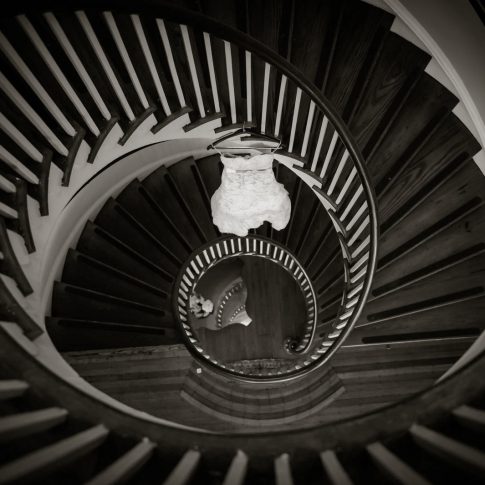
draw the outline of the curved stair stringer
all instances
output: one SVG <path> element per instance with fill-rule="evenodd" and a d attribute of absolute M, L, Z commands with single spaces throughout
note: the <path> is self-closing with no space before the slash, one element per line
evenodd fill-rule
<path fill-rule="evenodd" d="M 165 142 L 184 140 L 185 145 L 190 144 L 191 140 L 196 139 L 196 153 L 207 154 L 206 144 L 215 137 L 214 130 L 222 125 L 218 119 L 209 121 L 188 132 L 183 129 L 188 123 L 188 118 L 185 113 L 154 134 L 150 130 L 156 120 L 149 118 L 142 123 L 122 147 L 118 142 L 122 130 L 113 129 L 103 143 L 93 164 L 88 164 L 82 155 L 82 151 L 78 152 L 80 160 L 76 158 L 69 187 L 61 186 L 60 179 L 62 173 L 59 169 L 51 171 L 49 182 L 50 211 L 48 216 L 41 216 L 36 208 L 37 204 L 29 195 L 28 199 L 30 210 L 30 223 L 35 240 L 36 252 L 27 255 L 14 234 L 11 235 L 19 254 L 18 259 L 27 278 L 31 284 L 33 291 L 30 295 L 25 296 L 20 293 L 14 281 L 4 274 L 0 275 L 17 300 L 33 319 L 42 326 L 45 299 L 41 291 L 46 288 L 44 280 L 47 271 L 52 270 L 52 263 L 45 251 L 56 238 L 55 233 L 68 216 L 62 212 L 83 186 L 112 163 L 132 152 L 154 144 L 164 143 L 163 149 L 169 151 Z M 195 153 L 187 151 L 185 157 Z M 177 161 L 173 159 L 169 163 Z"/>
<path fill-rule="evenodd" d="M 154 145 L 145 149 L 145 156 L 141 158 L 136 152 L 115 164 L 95 178 L 85 189 L 76 194 L 75 200 L 59 213 L 56 220 L 51 215 L 52 227 L 46 241 L 49 251 L 34 253 L 26 266 L 36 278 L 32 280 L 38 284 L 38 291 L 26 296 L 21 294 L 12 278 L 1 274 L 2 279 L 23 308 L 37 324 L 39 329 L 45 329 L 45 316 L 49 314 L 51 300 L 52 284 L 61 268 L 68 248 L 74 245 L 87 220 L 98 211 L 106 199 L 122 189 L 128 182 L 151 171 L 155 168 L 165 164 L 170 165 L 182 159 L 192 156 L 196 158 L 207 156 L 207 138 L 190 139 L 168 141 L 160 145 Z M 77 375 L 55 348 L 47 332 L 35 332 L 36 358 L 49 368 L 84 386 L 86 382 Z M 100 393 L 96 388 L 89 386 L 94 393 Z M 110 185 L 110 191 L 105 189 Z M 51 281 L 47 286 L 46 281 Z"/>
<path fill-rule="evenodd" d="M 144 437 L 155 444 L 165 460 L 169 459 L 172 468 L 186 451 L 196 446 L 201 448 L 204 458 L 216 460 L 219 472 L 221 460 L 230 460 L 238 448 L 248 455 L 253 472 L 269 474 L 266 464 L 284 453 L 287 461 L 286 473 L 307 478 L 309 472 L 306 461 L 302 469 L 295 461 L 290 468 L 289 456 L 304 449 L 306 453 L 317 457 L 321 454 L 324 471 L 335 470 L 330 461 L 337 462 L 338 468 L 354 474 L 366 464 L 358 465 L 357 469 L 346 462 L 357 451 L 376 456 L 377 465 L 387 465 L 389 471 L 400 477 L 403 469 L 393 469 L 390 463 L 377 452 L 389 447 L 407 468 L 420 470 L 419 463 L 398 447 L 396 451 L 394 445 L 412 436 L 412 451 L 421 459 L 430 457 L 420 449 L 428 443 L 432 445 L 433 454 L 444 450 L 449 459 L 457 458 L 457 464 L 468 474 L 483 471 L 483 463 L 471 462 L 458 451 L 461 444 L 467 445 L 467 451 L 480 453 L 477 448 L 469 445 L 466 437 L 459 437 L 452 443 L 446 441 L 447 432 L 440 429 L 436 419 L 454 419 L 458 417 L 473 426 L 474 420 L 473 408 L 462 404 L 471 402 L 483 389 L 484 354 L 477 357 L 460 371 L 459 375 L 446 379 L 435 387 L 419 394 L 414 398 L 358 418 L 331 425 L 294 431 L 290 433 L 252 433 L 250 441 L 245 434 L 225 435 L 167 423 L 147 416 L 129 414 L 119 403 L 101 402 L 52 373 L 37 363 L 8 335 L 2 331 L 0 335 L 2 360 L 15 369 L 15 375 L 9 374 L 16 381 L 1 381 L 0 390 L 4 399 L 24 393 L 30 386 L 37 396 L 42 395 L 43 402 L 52 402 L 69 412 L 70 419 L 83 420 L 84 427 L 103 423 L 105 428 L 114 436 L 122 435 L 139 440 Z M 36 470 L 29 467 L 16 470 L 35 477 Z M 365 467 L 366 473 L 376 470 L 368 465 Z M 322 477 L 322 469 L 315 471 L 316 476 Z"/>
<path fill-rule="evenodd" d="M 143 124 L 139 126 L 141 126 L 144 124 L 142 123 Z M 129 141 L 129 140 L 128 139 L 128 141 Z"/>
<path fill-rule="evenodd" d="M 48 285 L 42 286 L 41 312 L 44 316 L 50 314 L 51 297 L 54 280 L 59 277 L 68 248 L 76 246 L 77 240 L 88 220 L 96 215 L 107 199 L 115 195 L 130 182 L 151 172 L 155 169 L 162 166 L 169 166 L 188 157 L 192 157 L 196 159 L 207 156 L 207 139 L 201 138 L 192 140 L 174 141 L 145 148 L 142 156 L 137 152 L 123 159 L 101 174 L 76 196 L 76 200 L 65 209 L 56 225 L 49 241 L 51 250 L 44 258 L 44 270 L 42 282 L 49 281 Z M 36 341 L 43 350 L 39 355 L 41 361 L 44 356 L 47 364 L 52 366 L 61 365 L 62 357 L 54 347 L 48 335 L 45 333 Z M 108 179 L 110 184 L 110 191 L 106 190 L 106 183 Z M 42 322 L 43 329 L 45 324 Z"/>
<path fill-rule="evenodd" d="M 220 73 L 217 80 L 214 76 L 214 64 L 224 63 L 230 67 L 228 50 L 223 54 L 218 51 L 218 57 L 213 57 L 210 47 L 212 41 L 215 46 L 218 41 L 216 36 L 204 33 L 206 52 L 198 59 L 194 57 L 194 52 L 200 55 L 194 44 L 195 37 L 191 39 L 195 32 L 189 31 L 184 22 L 177 21 L 177 16 L 187 14 L 174 8 L 175 23 L 171 23 L 170 29 L 175 29 L 182 37 L 182 43 L 171 42 L 173 31 L 168 36 L 164 20 L 158 19 L 157 24 L 169 66 L 170 76 L 176 93 L 171 93 L 173 97 L 169 101 L 182 111 L 187 110 L 192 112 L 190 118 L 193 122 L 184 126 L 184 130 L 192 136 L 201 136 L 200 130 L 204 131 L 205 127 L 211 127 L 213 131 L 218 127 L 217 132 L 228 130 L 240 125 L 239 121 L 253 121 L 252 116 L 259 109 L 256 104 L 260 105 L 263 111 L 261 118 L 261 131 L 270 130 L 269 123 L 272 114 L 268 113 L 269 109 L 276 108 L 275 130 L 278 131 L 282 113 L 294 111 L 291 132 L 286 134 L 289 139 L 289 150 L 300 153 L 303 158 L 307 150 L 312 129 L 316 129 L 317 125 L 312 126 L 312 118 L 317 109 L 320 127 L 319 134 L 319 139 L 313 156 L 312 171 L 325 159 L 322 168 L 319 172 L 321 177 L 326 173 L 330 163 L 339 165 L 328 171 L 329 194 L 337 188 L 339 198 L 343 198 L 358 172 L 360 194 L 365 193 L 363 198 L 368 200 L 364 208 L 367 212 L 361 224 L 350 235 L 349 245 L 355 244 L 355 257 L 369 245 L 369 250 L 367 254 L 368 263 L 361 258 L 364 265 L 370 268 L 366 271 L 360 271 L 356 276 L 365 280 L 365 284 L 355 289 L 359 295 L 357 305 L 342 314 L 341 319 L 333 330 L 328 333 L 328 338 L 332 340 L 328 345 L 319 349 L 321 355 L 312 357 L 319 358 L 324 354 L 330 355 L 330 347 L 336 348 L 338 344 L 348 333 L 351 325 L 347 326 L 348 320 L 360 312 L 368 292 L 375 264 L 377 240 L 377 227 L 374 215 L 374 205 L 372 189 L 369 185 L 362 158 L 345 126 L 332 107 L 327 104 L 316 88 L 300 77 L 300 73 L 291 69 L 290 65 L 285 66 L 282 58 L 276 59 L 273 53 L 262 44 L 254 46 L 249 38 L 241 40 L 235 31 L 227 31 L 222 34 L 223 38 L 235 39 L 248 49 L 248 54 L 254 50 L 254 69 L 257 70 L 257 65 L 263 61 L 267 72 L 272 68 L 281 69 L 287 73 L 281 80 L 292 80 L 288 85 L 288 94 L 283 105 L 280 101 L 277 106 L 270 106 L 264 94 L 267 90 L 269 80 L 267 75 L 263 83 L 266 87 L 262 89 L 263 99 L 256 99 L 261 94 L 260 87 L 253 83 L 250 76 L 246 76 L 247 100 L 247 113 L 234 103 L 234 90 L 240 88 L 235 85 L 232 69 L 228 68 L 226 73 Z M 108 146 L 108 139 L 115 143 L 116 150 L 110 150 L 110 155 L 114 157 L 116 152 L 121 153 L 118 145 L 136 147 L 133 141 L 138 133 L 150 127 L 155 132 L 169 120 L 173 121 L 170 109 L 163 94 L 164 88 L 170 89 L 170 78 L 166 87 L 153 65 L 153 54 L 146 45 L 147 33 L 140 21 L 140 16 L 136 14 L 131 15 L 130 22 L 135 30 L 139 41 L 136 45 L 141 48 L 137 52 L 141 59 L 145 59 L 150 69 L 150 75 L 146 72 L 143 76 L 136 68 L 142 68 L 141 64 L 135 68 L 133 64 L 136 58 L 131 59 L 128 51 L 131 47 L 120 34 L 120 26 L 115 18 L 116 14 L 108 11 L 98 11 L 99 16 L 106 22 L 115 44 L 100 42 L 103 38 L 103 33 L 96 24 L 93 31 L 93 25 L 89 15 L 82 11 L 76 11 L 72 19 L 77 26 L 74 30 L 64 28 L 53 13 L 47 13 L 43 16 L 53 34 L 57 39 L 89 92 L 93 100 L 85 101 L 90 103 L 94 100 L 94 111 L 84 109 L 82 114 L 83 103 L 77 94 L 72 92 L 74 87 L 58 67 L 59 58 L 51 53 L 42 39 L 42 33 L 28 15 L 17 15 L 15 25 L 19 22 L 21 30 L 27 35 L 29 47 L 33 43 L 36 50 L 21 49 L 24 45 L 17 37 L 18 33 L 15 29 L 2 39 L 1 46 L 9 61 L 17 72 L 37 94 L 42 94 L 41 101 L 47 109 L 48 114 L 56 119 L 63 130 L 75 140 L 82 138 L 81 133 L 93 128 L 92 116 L 97 116 L 99 110 L 103 117 L 94 132 L 97 139 L 86 162 L 95 162 L 102 152 L 103 146 Z M 80 142 L 80 148 L 73 145 L 73 151 L 66 150 L 53 134 L 54 126 L 47 127 L 26 98 L 31 95 L 26 92 L 19 93 L 11 84 L 7 90 L 11 93 L 18 106 L 12 107 L 11 119 L 16 119 L 18 110 L 31 113 L 34 119 L 40 121 L 40 126 L 44 139 L 36 141 L 39 147 L 50 144 L 61 154 L 67 151 L 69 156 L 64 160 L 60 160 L 64 173 L 61 182 L 67 184 L 75 171 L 71 165 L 73 153 L 80 158 L 87 145 Z M 48 69 L 53 73 L 60 87 L 76 105 L 77 114 L 72 114 L 73 120 L 67 120 L 63 114 L 59 112 L 58 106 L 51 96 L 55 95 L 55 91 L 41 73 L 41 83 L 32 73 L 31 68 L 35 73 L 36 57 L 30 53 L 39 52 Z M 220 110 L 217 92 L 217 84 L 224 83 L 227 76 L 227 85 L 222 90 L 229 89 L 231 124 L 222 126 L 221 119 L 224 115 Z M 121 86 L 108 61 L 118 59 L 117 55 L 121 55 L 122 65 L 115 66 L 128 74 L 131 81 L 131 87 L 136 92 L 136 96 L 127 95 L 123 88 L 130 89 L 126 86 Z M 88 70 L 97 67 L 107 75 L 102 82 L 96 78 L 97 83 L 103 84 L 102 89 L 93 85 Z M 202 62 L 208 67 L 210 78 L 210 90 L 208 84 L 204 87 L 204 80 L 196 64 Z M 155 98 L 161 101 L 162 106 L 151 105 L 147 96 L 152 88 L 151 81 L 155 83 L 157 89 Z M 76 53 L 77 47 L 82 58 L 83 42 L 88 46 L 92 55 L 92 59 L 81 59 Z M 333 137 L 328 150 L 321 153 L 324 132 Z M 29 149 L 34 155 L 38 155 L 38 151 L 20 138 L 20 149 Z M 310 105 L 306 127 L 301 126 L 308 102 Z M 70 125 L 74 119 L 83 126 L 77 133 Z M 170 13 L 168 9 L 158 11 L 161 18 L 170 18 Z M 184 62 L 187 68 L 184 74 L 188 79 L 182 79 L 183 90 L 178 76 L 184 72 Z M 345 213 L 349 216 L 354 206 L 350 202 Z M 131 30 L 123 28 L 121 32 L 129 38 Z M 246 61 L 251 69 L 252 56 L 246 56 Z M 224 26 L 220 24 L 209 29 L 224 30 Z M 370 235 L 360 244 L 360 236 L 364 237 L 369 230 Z M 157 119 L 164 118 L 160 123 L 154 125 L 154 115 Z M 75 32 L 76 28 L 84 34 L 76 36 Z M 256 100 L 253 107 L 250 101 L 251 96 Z M 358 212 L 355 217 L 361 217 L 363 212 Z M 293 93 L 295 96 L 295 104 L 293 109 Z M 99 147 L 99 140 L 103 140 L 103 145 Z M 99 97 L 98 88 L 104 95 Z M 190 99 L 190 103 L 186 102 L 184 96 Z M 191 84 L 187 75 L 190 71 Z M 232 45 L 227 40 L 226 46 Z M 140 102 L 143 108 L 140 113 Z M 42 285 L 36 282 L 35 287 Z M 81 97 L 85 93 L 78 92 Z M 228 123 L 228 115 L 224 121 Z M 124 128 L 120 134 L 120 126 Z M 107 105 L 114 111 L 110 112 Z M 312 363 L 309 359 L 305 364 Z M 293 87 L 298 87 L 294 93 Z M 72 41 L 68 38 L 72 34 Z M 304 93 L 303 101 L 300 97 Z M 35 296 L 31 299 L 35 303 Z M 177 62 L 174 63 L 174 54 Z M 105 94 L 107 99 L 102 99 Z M 302 141 L 301 151 L 299 146 Z M 56 203 L 58 198 L 53 198 Z M 355 262 L 360 265 L 360 260 Z M 13 45 L 9 42 L 13 39 Z M 140 80 L 144 81 L 142 86 Z M 354 252 L 350 254 L 354 257 Z"/>
<path fill-rule="evenodd" d="M 146 119 L 145 122 L 143 122 L 140 126 L 142 126 L 144 125 L 142 124 L 146 122 Z M 128 143 L 130 139 L 128 137 Z M 130 135 L 133 136 L 133 135 L 134 134 Z M 138 129 L 141 127 L 137 128 Z"/>
<path fill-rule="evenodd" d="M 166 170 L 164 165 L 159 171 L 159 169 L 153 170 L 156 166 L 144 163 L 143 167 L 146 171 L 151 173 L 141 181 L 137 181 L 137 175 L 140 179 L 143 178 L 141 174 L 132 174 L 137 171 L 135 170 L 130 173 L 135 177 L 132 183 L 127 184 L 126 188 L 121 192 L 117 198 L 122 207 L 131 210 L 132 215 L 139 216 L 138 222 L 142 225 L 145 224 L 145 228 L 150 228 L 153 221 L 148 221 L 147 222 L 147 217 L 143 217 L 141 213 L 146 212 L 149 208 L 144 205 L 143 197 L 139 199 L 135 198 L 140 196 L 140 192 L 136 192 L 141 188 L 152 188 L 163 187 L 162 180 L 157 176 L 165 174 L 166 176 L 170 176 L 170 172 L 173 171 L 172 175 L 176 183 L 180 183 L 182 179 L 176 177 L 180 177 L 180 174 L 186 174 L 190 175 L 190 169 L 195 169 L 197 165 L 204 174 L 210 173 L 212 175 L 211 179 L 206 178 L 201 181 L 203 186 L 208 187 L 209 190 L 204 197 L 206 198 L 205 202 L 207 203 L 207 199 L 212 193 L 218 183 L 220 175 L 217 165 L 217 156 L 210 156 L 210 155 L 196 161 L 182 160 L 178 163 L 171 164 L 167 162 L 168 168 Z M 323 402 L 317 402 L 318 396 L 313 396 L 314 398 L 309 407 L 300 412 L 292 414 L 292 419 L 298 417 L 302 419 L 307 416 L 316 412 L 327 405 L 337 397 L 337 391 L 340 395 L 343 389 L 339 388 L 332 391 L 332 399 L 328 396 L 323 396 L 326 400 Z M 98 284 L 96 288 L 89 286 L 90 283 L 89 278 L 80 278 L 76 281 L 76 273 L 72 270 L 73 266 L 71 266 L 70 276 L 63 275 L 63 281 L 69 284 L 77 285 L 86 289 L 98 290 L 103 292 L 105 297 L 110 293 L 110 288 L 116 287 L 116 282 L 110 285 L 106 285 L 102 290 Z M 98 225 L 102 230 L 103 224 L 107 222 L 106 216 L 110 214 L 111 208 L 116 207 L 118 202 L 113 201 L 109 204 L 107 204 L 107 210 L 103 209 L 101 212 L 105 216 L 101 216 L 100 220 L 96 219 L 94 220 L 94 224 Z M 87 246 L 80 244 L 77 249 L 80 253 L 89 254 L 90 257 L 97 258 L 96 253 L 92 251 L 93 247 L 87 252 Z M 56 323 L 59 322 L 63 315 L 66 315 L 66 321 L 68 317 L 67 313 L 62 314 L 62 308 L 52 313 L 54 317 L 59 317 Z M 114 220 L 112 224 L 106 227 L 108 232 L 113 230 L 120 221 Z M 207 224 L 211 224 L 210 219 L 204 218 L 199 220 L 200 223 L 205 222 L 201 225 L 207 228 Z M 283 423 L 282 418 L 278 421 L 278 417 L 267 424 L 275 425 Z M 135 294 L 126 296 L 131 300 L 144 301 L 137 298 Z M 73 323 L 75 322 L 63 322 L 68 331 L 70 329 L 74 331 L 73 333 L 76 335 L 74 328 L 68 327 L 68 323 Z M 157 203 L 159 207 L 165 207 L 163 199 L 160 199 Z M 193 194 L 185 193 L 183 191 L 179 194 L 183 200 L 184 196 L 195 195 Z M 98 257 L 99 262 L 107 256 L 100 253 Z M 154 147 L 145 149 L 155 152 L 160 148 Z M 159 237 L 163 235 L 163 228 L 162 231 L 154 231 Z M 112 234 L 119 238 L 122 236 L 119 232 L 113 232 Z M 104 260 L 105 264 L 113 264 L 113 260 L 110 261 Z M 139 208 L 139 212 L 137 215 L 136 211 L 133 211 L 135 207 Z M 48 327 L 49 332 L 54 331 L 54 327 Z M 122 160 L 117 166 L 117 167 L 121 167 L 124 162 Z M 179 223 L 181 227 L 185 227 L 183 223 L 180 219 Z M 143 279 L 143 274 L 138 274 L 138 278 Z M 191 187 L 190 183 L 186 183 L 186 188 Z M 126 163 L 131 166 L 131 160 L 128 160 Z M 72 217 L 68 217 L 67 221 L 75 219 Z M 190 176 L 187 176 L 187 182 L 190 182 Z M 101 318 L 97 318 L 94 315 L 93 319 L 102 320 Z M 66 230 L 68 233 L 73 231 L 68 228 Z M 75 308 L 75 303 L 72 301 L 72 307 Z M 97 180 L 93 180 L 94 187 Z M 86 315 L 83 315 L 83 319 L 87 319 Z M 288 414 L 284 411 L 287 408 L 283 408 L 284 414 Z M 116 165 L 111 169 L 116 170 Z M 105 174 L 100 174 L 101 179 Z M 133 240 L 128 243 L 133 245 Z M 118 192 L 115 188 L 113 193 Z M 336 246 L 338 246 L 338 241 L 336 240 Z M 137 251 L 141 254 L 145 254 L 143 252 Z M 103 192 L 103 195 L 110 195 Z M 142 157 L 146 161 L 147 157 Z M 89 198 L 89 193 L 85 196 Z M 70 317 L 74 315 L 70 312 Z M 300 171 L 295 173 L 299 175 Z M 123 320 L 114 320 L 118 322 Z M 88 186 L 85 190 L 89 190 Z M 82 197 L 81 193 L 78 197 Z M 102 279 L 98 277 L 94 279 Z M 170 145 L 170 142 L 165 145 Z M 65 300 L 63 305 L 66 305 Z M 185 153 L 181 155 L 188 155 Z M 206 192 L 203 189 L 202 192 Z M 165 198 L 165 202 L 168 202 Z M 172 204 L 175 206 L 178 204 Z M 164 210 L 168 210 L 168 207 Z M 195 210 L 195 207 L 191 208 Z M 175 225 L 171 226 L 175 228 Z M 142 323 L 141 319 L 139 323 Z M 133 342 L 132 345 L 136 345 Z M 204 153 L 206 156 L 207 152 Z M 181 156 L 180 152 L 178 155 Z M 175 163 L 176 159 L 173 160 Z M 164 227 L 162 223 L 162 228 Z M 113 314 L 115 313 L 113 309 Z M 98 322 L 93 322 L 94 324 Z M 149 180 L 153 178 L 153 180 Z M 76 339 L 75 335 L 74 339 Z"/>
<path fill-rule="evenodd" d="M 286 452 L 291 452 L 291 445 L 289 448 L 284 450 Z M 461 404 L 464 402 L 462 401 L 459 403 L 455 403 L 457 404 Z M 386 416 L 381 416 L 383 420 Z M 376 439 L 376 436 L 373 436 L 375 437 L 371 439 Z M 387 432 L 390 430 L 386 429 L 386 433 Z M 470 377 L 466 375 L 465 375 L 464 377 Z M 471 380 L 470 382 L 470 386 L 472 384 Z M 377 437 L 377 439 L 382 439 L 379 437 Z M 427 411 L 430 413 L 431 413 L 431 411 Z M 434 410 L 436 411 L 436 407 Z M 389 420 L 388 423 L 390 422 Z M 479 380 L 478 382 L 480 382 Z M 458 383 L 459 385 L 459 382 Z"/>

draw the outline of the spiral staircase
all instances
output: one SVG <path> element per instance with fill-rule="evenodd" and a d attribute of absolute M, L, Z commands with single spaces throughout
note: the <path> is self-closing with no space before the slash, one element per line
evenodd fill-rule
<path fill-rule="evenodd" d="M 294 483 L 456 483 L 480 483 L 485 473 L 483 354 L 479 351 L 485 304 L 484 177 L 474 159 L 482 147 L 457 114 L 458 98 L 428 73 L 430 55 L 395 32 L 395 18 L 389 12 L 360 1 L 183 2 L 183 6 L 156 2 L 77 2 L 74 7 L 52 0 L 36 5 L 9 5 L 0 21 L 0 272 L 2 321 L 0 335 L 0 483 Z M 215 356 L 187 319 L 187 298 L 199 274 L 219 260 L 244 255 L 257 256 L 287 269 L 307 297 L 307 318 L 286 347 L 282 336 L 253 336 L 276 347 L 275 355 L 256 362 L 254 355 L 242 348 L 237 361 Z M 292 216 L 287 228 L 277 232 L 266 223 L 243 239 L 220 234 L 210 218 L 210 198 L 219 185 L 222 170 L 217 153 L 206 148 L 215 138 L 244 126 L 282 138 L 283 148 L 276 153 L 274 172 L 291 196 Z M 220 348 L 229 338 L 242 343 L 249 330 L 234 326 L 213 333 L 212 349 Z M 275 359 L 284 358 L 286 364 L 273 366 Z"/>

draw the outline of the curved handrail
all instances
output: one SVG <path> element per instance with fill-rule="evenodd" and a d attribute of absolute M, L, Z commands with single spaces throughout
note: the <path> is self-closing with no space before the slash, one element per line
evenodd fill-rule
<path fill-rule="evenodd" d="M 275 263 L 289 273 L 300 286 L 305 299 L 307 314 L 304 335 L 297 343 L 297 349 L 288 349 L 290 354 L 297 355 L 304 355 L 310 350 L 314 341 L 317 323 L 316 296 L 309 277 L 294 255 L 290 251 L 274 241 L 265 237 L 250 235 L 244 238 L 233 236 L 223 236 L 200 247 L 190 255 L 181 269 L 174 285 L 173 303 L 174 313 L 177 317 L 186 346 L 191 354 L 198 360 L 202 359 L 213 371 L 225 375 L 229 374 L 238 379 L 248 382 L 275 382 L 299 376 L 300 372 L 301 360 L 296 360 L 288 364 L 291 368 L 284 371 L 280 369 L 272 373 L 263 373 L 248 375 L 236 370 L 229 364 L 220 362 L 213 356 L 208 354 L 199 341 L 195 332 L 191 325 L 189 302 L 190 294 L 196 289 L 196 285 L 207 272 L 222 261 L 243 256 L 251 256 L 264 258 Z"/>
<path fill-rule="evenodd" d="M 314 173 L 321 146 L 317 149 L 311 169 L 307 170 L 292 152 L 291 142 L 288 155 L 295 167 L 308 172 L 317 179 L 314 189 L 331 217 L 337 231 L 343 239 L 342 248 L 344 256 L 351 265 L 351 269 L 356 266 L 361 267 L 364 256 L 365 273 L 359 273 L 359 278 L 364 280 L 358 283 L 358 290 L 353 284 L 347 288 L 349 294 L 357 295 L 352 302 L 351 310 L 345 314 L 349 318 L 338 318 L 333 325 L 333 331 L 328 334 L 330 341 L 320 347 L 318 354 L 304 363 L 304 367 L 315 368 L 326 362 L 337 349 L 352 329 L 362 310 L 369 293 L 377 259 L 378 224 L 375 197 L 362 156 L 346 125 L 322 93 L 297 69 L 287 61 L 263 44 L 245 34 L 204 16 L 169 4 L 162 4 L 148 0 L 135 6 L 126 0 L 119 1 L 109 0 L 96 1 L 88 0 L 71 2 L 67 5 L 59 0 L 47 0 L 39 6 L 16 4 L 11 6 L 6 14 L 18 13 L 43 12 L 53 10 L 57 12 L 67 11 L 71 12 L 77 8 L 85 10 L 92 9 L 99 12 L 112 9 L 119 13 L 142 13 L 161 18 L 165 21 L 178 22 L 185 33 L 188 43 L 187 25 L 202 32 L 206 32 L 247 51 L 277 70 L 286 80 L 290 80 L 297 89 L 295 105 L 299 104 L 302 92 L 312 104 L 310 109 L 315 109 L 323 114 L 320 130 L 322 140 L 329 121 L 334 133 L 320 176 Z M 354 166 L 336 201 L 344 197 L 356 176 L 360 183 L 357 193 L 364 194 L 364 212 L 357 212 L 358 216 L 367 216 L 356 231 L 349 235 L 350 222 L 345 228 L 343 221 L 355 204 L 356 198 L 349 202 L 343 214 L 338 215 L 339 207 L 330 197 L 349 158 Z M 338 167 L 331 181 L 327 195 L 322 188 L 323 183 L 329 182 L 329 176 L 326 172 L 333 155 L 336 163 L 338 149 L 334 152 L 337 142 L 341 142 L 344 149 L 340 155 Z M 362 252 L 361 244 L 352 252 L 350 246 L 359 241 L 363 230 L 369 230 L 369 234 L 362 244 L 370 250 L 357 262 L 350 261 Z M 293 139 L 296 125 L 294 116 L 292 130 Z M 199 110 L 203 116 L 203 106 L 199 106 Z"/>
<path fill-rule="evenodd" d="M 10 343 L 0 347 L 3 357 L 28 373 L 35 384 L 41 387 L 43 383 L 55 383 L 55 386 L 46 386 L 43 391 L 52 395 L 58 401 L 73 409 L 75 413 L 105 422 L 113 429 L 124 433 L 128 431 L 136 435 L 142 434 L 151 437 L 160 442 L 165 449 L 176 447 L 191 446 L 196 442 L 203 442 L 205 448 L 211 453 L 220 453 L 225 448 L 235 449 L 244 447 L 247 451 L 267 456 L 280 452 L 290 452 L 305 443 L 306 448 L 318 451 L 329 448 L 360 445 L 378 439 L 406 431 L 412 423 L 419 419 L 425 422 L 445 411 L 457 406 L 478 393 L 484 386 L 482 375 L 485 370 L 485 356 L 481 354 L 457 373 L 437 385 L 403 401 L 367 415 L 334 424 L 296 431 L 286 432 L 223 436 L 219 434 L 199 431 L 195 432 L 182 430 L 175 425 L 155 425 L 144 420 L 127 417 L 124 413 L 115 410 L 76 388 L 41 366 L 35 357 L 27 356 L 28 364 L 21 363 L 23 350 Z M 25 11 L 21 3 L 10 4 L 10 11 Z M 371 245 L 372 253 L 369 258 L 374 266 L 377 249 L 376 245 Z M 371 216 L 376 220 L 375 203 L 371 199 Z M 373 232 L 372 236 L 377 242 L 377 224 L 371 224 Z M 81 5 L 89 3 L 96 8 L 108 2 L 85 2 Z M 118 8 L 126 2 L 109 2 L 114 8 Z M 154 8 L 161 8 L 153 2 L 147 2 Z M 357 165 L 358 170 L 366 171 L 363 165 Z M 367 294 L 371 283 L 366 280 Z M 65 8 L 60 2 L 49 2 Z M 363 183 L 368 185 L 368 178 L 364 177 Z M 361 312 L 364 301 L 358 304 Z M 358 161 L 362 158 L 358 156 L 354 159 Z M 372 187 L 366 188 L 372 192 Z"/>
<path fill-rule="evenodd" d="M 32 386 L 42 390 L 42 394 L 70 410 L 72 414 L 96 422 L 102 422 L 113 431 L 136 436 L 145 436 L 158 443 L 163 450 L 184 449 L 200 444 L 208 456 L 230 455 L 235 449 L 242 449 L 261 458 L 274 456 L 278 453 L 290 453 L 303 448 L 319 452 L 328 449 L 352 449 L 374 441 L 401 435 L 415 422 L 426 424 L 474 398 L 485 389 L 483 377 L 485 370 L 485 352 L 481 353 L 454 374 L 426 389 L 401 401 L 357 417 L 296 430 L 268 431 L 248 433 L 227 433 L 196 429 L 173 423 L 157 423 L 147 418 L 136 417 L 103 402 L 70 383 L 46 367 L 17 343 L 4 330 L 0 328 L 0 359 L 7 362 L 17 370 L 17 379 L 27 375 Z"/>

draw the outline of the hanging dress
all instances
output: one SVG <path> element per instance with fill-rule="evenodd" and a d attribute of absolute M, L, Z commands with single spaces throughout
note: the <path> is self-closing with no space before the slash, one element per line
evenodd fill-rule
<path fill-rule="evenodd" d="M 256 228 L 268 221 L 277 231 L 285 228 L 289 221 L 291 210 L 291 203 L 288 193 L 282 184 L 276 181 L 272 168 L 274 154 L 259 154 L 247 158 L 239 156 L 234 157 L 221 155 L 221 160 L 224 166 L 222 176 L 221 185 L 214 194 L 211 200 L 212 215 L 214 224 L 218 227 L 221 233 L 228 233 L 243 237 L 248 234 L 249 229 Z"/>

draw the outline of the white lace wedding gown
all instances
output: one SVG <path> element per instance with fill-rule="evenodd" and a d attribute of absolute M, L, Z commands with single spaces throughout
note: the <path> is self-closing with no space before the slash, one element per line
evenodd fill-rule
<path fill-rule="evenodd" d="M 272 168 L 273 154 L 261 154 L 248 157 L 234 157 L 221 155 L 221 160 L 224 166 L 221 185 L 214 194 L 211 200 L 211 205 L 213 221 L 222 233 L 231 233 L 242 237 L 247 235 L 249 229 L 258 227 L 265 221 L 270 222 L 275 230 L 281 230 L 288 224 L 291 211 L 291 202 L 285 187 L 276 181 Z"/>

